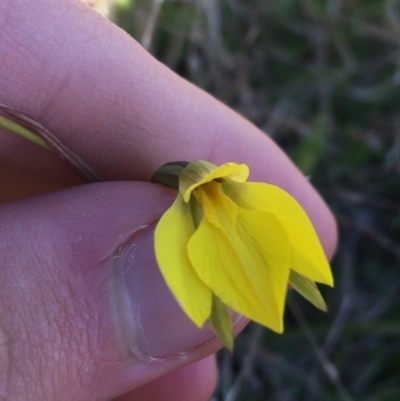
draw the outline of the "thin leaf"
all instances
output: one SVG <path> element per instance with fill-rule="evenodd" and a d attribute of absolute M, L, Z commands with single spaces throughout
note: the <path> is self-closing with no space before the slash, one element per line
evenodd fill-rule
<path fill-rule="evenodd" d="M 5 114 L 9 116 L 14 120 L 14 124 L 9 125 L 14 128 L 9 130 L 35 143 L 39 137 L 44 142 L 45 147 L 41 141 L 40 146 L 44 147 L 54 152 L 82 179 L 86 182 L 100 182 L 104 180 L 92 167 L 64 144 L 47 129 L 39 123 L 24 114 L 5 105 L 0 104 L 0 110 Z M 20 130 L 24 128 L 26 130 Z"/>
<path fill-rule="evenodd" d="M 47 143 L 38 135 L 24 127 L 9 119 L 1 115 L 0 116 L 0 127 L 12 132 L 37 145 L 47 150 L 51 151 L 51 149 Z"/>

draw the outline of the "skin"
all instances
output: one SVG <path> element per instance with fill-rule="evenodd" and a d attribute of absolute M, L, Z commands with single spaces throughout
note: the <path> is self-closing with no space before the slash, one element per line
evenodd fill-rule
<path fill-rule="evenodd" d="M 18 400 L 120 400 L 207 401 L 213 392 L 217 376 L 213 354 L 221 345 L 215 340 L 206 341 L 202 336 L 186 350 L 185 359 L 166 348 L 158 361 L 140 360 L 123 350 L 114 324 L 108 285 L 110 267 L 107 263 L 116 249 L 146 225 L 154 224 L 173 199 L 173 194 L 168 190 L 146 182 L 160 165 L 168 161 L 205 159 L 218 164 L 228 161 L 249 164 L 252 181 L 262 181 L 279 185 L 299 201 L 312 221 L 327 255 L 331 257 L 336 247 L 337 233 L 334 218 L 319 195 L 277 146 L 254 126 L 204 92 L 183 80 L 151 57 L 128 35 L 77 0 L 2 0 L 0 4 L 0 102 L 20 111 L 43 124 L 111 182 L 84 186 L 57 157 L 9 133 L 0 130 L 0 178 L 1 184 L 0 227 L 0 398 Z M 186 324 L 174 305 L 164 313 L 167 318 L 160 326 L 161 335 L 170 320 L 177 326 Z M 189 328 L 185 336 L 197 338 L 195 328 Z M 245 323 L 241 321 L 235 329 L 239 332 Z"/>

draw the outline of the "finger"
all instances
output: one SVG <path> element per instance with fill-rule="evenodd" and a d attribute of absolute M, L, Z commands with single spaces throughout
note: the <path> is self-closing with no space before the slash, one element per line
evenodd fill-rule
<path fill-rule="evenodd" d="M 215 389 L 216 384 L 217 370 L 214 355 L 170 373 L 154 381 L 148 383 L 122 396 L 115 399 L 114 401 L 134 401 L 138 400 L 143 401 L 209 401 Z M 179 388 L 179 392 L 175 391 Z"/>
<path fill-rule="evenodd" d="M 165 285 L 154 258 L 153 243 L 153 224 L 171 200 L 171 193 L 150 183 L 120 183 L 86 185 L 29 200 L 1 204 L 0 209 L 0 352 L 0 393 L 2 398 L 9 400 L 108 400 L 169 372 L 213 353 L 219 346 L 208 329 L 199 330 L 187 319 Z M 184 385 L 176 388 L 178 394 L 186 389 Z"/>
<path fill-rule="evenodd" d="M 328 255 L 332 255 L 336 242 L 336 231 L 334 219 L 317 193 L 277 146 L 251 124 L 202 91 L 183 80 L 156 61 L 125 33 L 85 6 L 76 1 L 38 0 L 29 4 L 29 13 L 24 1 L 7 0 L 0 3 L 1 26 L 0 49 L 2 56 L 2 68 L 0 74 L 0 101 L 24 112 L 47 127 L 108 179 L 148 179 L 156 168 L 167 161 L 205 159 L 217 163 L 228 161 L 245 162 L 250 166 L 252 179 L 277 184 L 298 199 L 310 216 Z M 16 163 L 14 150 L 18 147 L 19 164 L 23 164 L 55 182 L 68 174 L 54 157 L 45 156 L 43 150 L 35 150 L 8 135 L 4 140 L 6 146 L 0 156 L 9 163 Z"/>

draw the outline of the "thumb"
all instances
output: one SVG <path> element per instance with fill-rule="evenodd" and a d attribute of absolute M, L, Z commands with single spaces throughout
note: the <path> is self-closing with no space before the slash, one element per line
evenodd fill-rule
<path fill-rule="evenodd" d="M 207 329 L 199 330 L 187 320 L 165 285 L 156 265 L 153 252 L 153 231 L 155 223 L 172 200 L 173 194 L 166 189 L 147 183 L 112 182 L 82 186 L 47 195 L 0 205 L 0 398 L 16 400 L 107 400 L 214 352 L 219 346 Z"/>

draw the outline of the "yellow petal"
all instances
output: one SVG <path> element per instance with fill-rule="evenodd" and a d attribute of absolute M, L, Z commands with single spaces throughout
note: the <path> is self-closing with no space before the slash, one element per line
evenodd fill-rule
<path fill-rule="evenodd" d="M 196 161 L 188 164 L 181 173 L 179 179 L 179 190 L 184 199 L 185 202 L 188 202 L 191 194 L 194 189 L 204 184 L 212 181 L 216 179 L 228 177 L 233 180 L 239 182 L 245 182 L 250 172 L 246 164 L 241 164 L 241 165 L 234 163 L 225 163 L 218 167 L 211 163 L 204 161 Z"/>
<path fill-rule="evenodd" d="M 195 197 L 201 205 L 204 219 L 205 219 L 217 227 L 227 229 L 235 224 L 238 206 L 223 192 L 221 184 L 216 182 L 210 182 L 198 188 L 198 189 L 195 193 Z"/>
<path fill-rule="evenodd" d="M 274 215 L 282 225 L 289 239 L 292 249 L 292 263 L 291 268 L 301 275 L 313 281 L 333 286 L 333 279 L 330 267 L 317 235 L 310 220 L 305 212 L 296 200 L 287 193 L 278 187 L 269 184 L 248 182 L 240 184 L 233 181 L 229 181 L 224 184 L 224 191 L 240 206 L 252 210 L 259 210 L 266 211 Z"/>
<path fill-rule="evenodd" d="M 212 292 L 201 280 L 191 265 L 187 253 L 187 245 L 191 236 L 195 230 L 190 211 L 190 206 L 183 202 L 182 196 L 178 196 L 174 203 L 162 217 L 156 227 L 155 234 L 155 252 L 157 261 L 161 271 L 168 286 L 182 308 L 197 326 L 201 327 L 208 318 L 211 312 Z"/>
<path fill-rule="evenodd" d="M 290 256 L 288 241 L 285 233 L 278 221 L 268 213 L 239 209 L 235 226 L 229 225 L 221 229 L 212 224 L 205 217 L 189 242 L 188 249 L 189 257 L 194 268 L 202 279 L 225 304 L 231 307 L 236 311 L 278 332 L 283 332 L 283 323 L 282 319 L 289 272 Z M 219 221 L 228 221 L 222 217 Z"/>

